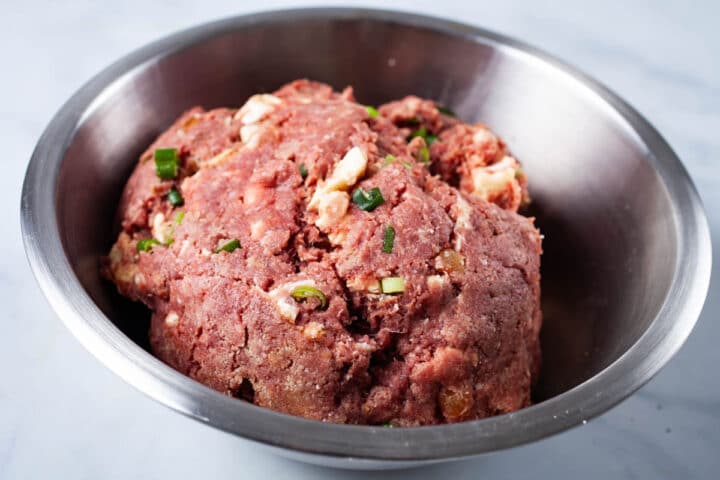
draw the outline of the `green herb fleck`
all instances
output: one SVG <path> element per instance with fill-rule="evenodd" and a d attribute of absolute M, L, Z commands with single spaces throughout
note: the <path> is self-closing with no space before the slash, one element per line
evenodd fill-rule
<path fill-rule="evenodd" d="M 360 187 L 355 190 L 352 195 L 352 200 L 361 210 L 370 212 L 385 202 L 384 198 L 379 188 L 375 187 L 367 191 L 366 191 Z"/>
<path fill-rule="evenodd" d="M 145 238 L 138 241 L 136 248 L 137 252 L 148 252 L 156 245 L 162 244 L 157 240 L 153 238 Z"/>
<path fill-rule="evenodd" d="M 237 249 L 242 247 L 241 246 L 240 241 L 237 239 L 232 239 L 214 251 L 216 252 L 214 253 L 219 253 L 223 251 L 230 253 Z"/>
<path fill-rule="evenodd" d="M 381 288 L 382 292 L 386 294 L 401 293 L 405 291 L 405 283 L 403 277 L 387 277 L 381 279 Z"/>
<path fill-rule="evenodd" d="M 423 126 L 418 129 L 412 133 L 408 138 L 407 136 L 407 141 L 409 141 L 416 137 L 420 137 L 424 139 L 427 146 L 429 146 L 437 140 L 437 136 L 429 133 L 427 129 Z"/>
<path fill-rule="evenodd" d="M 384 253 L 392 253 L 394 245 L 395 233 L 395 229 L 391 225 L 387 225 L 384 232 L 383 245 L 382 249 Z"/>
<path fill-rule="evenodd" d="M 424 164 L 429 164 L 430 162 L 430 153 L 428 147 L 424 144 L 421 149 L 418 151 L 417 156 L 418 161 Z"/>
<path fill-rule="evenodd" d="M 395 162 L 396 158 L 395 156 L 391 154 L 387 154 L 382 164 L 382 167 L 385 167 Z"/>
<path fill-rule="evenodd" d="M 379 114 L 378 110 L 371 106 L 365 106 L 367 112 L 370 118 L 376 118 L 380 115 Z"/>
<path fill-rule="evenodd" d="M 408 136 L 406 140 L 409 141 L 416 137 L 420 137 L 425 138 L 426 135 L 427 137 L 427 129 L 423 126 L 413 132 Z"/>
<path fill-rule="evenodd" d="M 313 286 L 309 285 L 301 285 L 296 287 L 292 290 L 291 295 L 297 302 L 304 301 L 309 298 L 317 298 L 320 303 L 320 308 L 323 309 L 327 306 L 327 298 L 325 294 L 321 291 Z"/>
<path fill-rule="evenodd" d="M 402 161 L 403 165 L 409 170 L 411 170 L 413 165 L 410 162 L 406 161 Z"/>
<path fill-rule="evenodd" d="M 177 225 L 179 225 L 181 224 L 183 220 L 185 215 L 185 211 L 179 211 L 176 215 L 174 220 Z"/>
<path fill-rule="evenodd" d="M 184 204 L 184 200 L 181 194 L 174 188 L 168 193 L 168 200 L 171 205 L 176 207 L 177 206 L 181 206 Z"/>
<path fill-rule="evenodd" d="M 168 149 L 156 149 L 154 152 L 154 159 L 156 171 L 156 175 L 161 179 L 165 180 L 169 179 L 173 179 L 177 177 L 179 160 L 178 156 L 177 149 L 172 148 Z"/>
<path fill-rule="evenodd" d="M 299 172 L 303 180 L 305 180 L 306 179 L 308 175 L 308 171 L 305 165 L 303 164 L 299 164 L 298 167 Z"/>
<path fill-rule="evenodd" d="M 448 116 L 455 117 L 457 116 L 454 111 L 449 108 L 444 106 L 438 105 L 437 108 L 439 112 L 443 114 Z"/>

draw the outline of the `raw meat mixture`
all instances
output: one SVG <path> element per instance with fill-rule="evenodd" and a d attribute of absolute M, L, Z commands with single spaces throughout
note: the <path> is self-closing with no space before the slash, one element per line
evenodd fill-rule
<path fill-rule="evenodd" d="M 298 79 L 273 93 L 252 96 L 241 109 L 188 110 L 144 152 L 125 188 L 118 208 L 122 231 L 101 268 L 123 295 L 146 304 L 152 312 L 150 339 L 154 354 L 177 370 L 217 390 L 267 408 L 322 421 L 407 426 L 464 421 L 513 411 L 530 404 L 530 390 L 540 368 L 539 332 L 541 324 L 539 280 L 541 237 L 531 219 L 516 213 L 528 200 L 525 175 L 505 144 L 482 124 L 465 124 L 431 101 L 411 96 L 373 109 L 357 103 L 349 87 L 339 94 L 324 84 Z"/>

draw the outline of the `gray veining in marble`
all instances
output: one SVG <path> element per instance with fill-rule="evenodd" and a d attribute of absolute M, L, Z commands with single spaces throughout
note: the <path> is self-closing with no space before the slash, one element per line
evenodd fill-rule
<path fill-rule="evenodd" d="M 215 431 L 174 413 L 143 396 L 92 358 L 59 322 L 37 288 L 22 253 L 18 217 L 21 181 L 29 155 L 40 133 L 62 102 L 93 74 L 123 54 L 165 34 L 207 20 L 264 8 L 307 5 L 297 1 L 234 2 L 142 1 L 108 2 L 44 2 L 30 0 L 0 4 L 0 135 L 3 147 L 0 180 L 0 300 L 3 323 L 0 338 L 0 478 L 40 478 L 107 479 L 190 477 L 217 478 L 440 478 L 600 478 L 720 478 L 720 347 L 720 140 L 720 3 L 712 0 L 690 2 L 610 1 L 597 2 L 481 1 L 397 1 L 393 7 L 471 22 L 528 41 L 555 54 L 604 82 L 649 118 L 674 147 L 693 176 L 708 211 L 715 251 L 714 276 L 702 318 L 681 352 L 653 381 L 615 409 L 582 427 L 532 445 L 478 459 L 408 471 L 387 473 L 341 472 L 299 464 L 275 456 L 246 441 Z M 378 7 L 391 2 L 361 2 Z M 329 2 L 357 6 L 359 1 Z"/>

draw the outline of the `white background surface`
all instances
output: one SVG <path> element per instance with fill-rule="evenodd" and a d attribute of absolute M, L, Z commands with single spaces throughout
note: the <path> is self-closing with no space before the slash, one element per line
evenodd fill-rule
<path fill-rule="evenodd" d="M 0 135 L 2 146 L 0 182 L 0 312 L 3 324 L 0 333 L 0 478 L 126 479 L 131 478 L 433 478 L 600 478 L 718 478 L 720 474 L 720 346 L 720 262 L 715 259 L 714 278 L 701 320 L 683 350 L 652 382 L 617 408 L 584 426 L 532 445 L 483 458 L 401 472 L 383 473 L 340 472 L 284 460 L 249 442 L 226 435 L 185 418 L 146 398 L 93 359 L 63 327 L 43 298 L 32 277 L 22 251 L 18 217 L 21 182 L 31 151 L 45 125 L 65 100 L 91 76 L 122 55 L 167 33 L 219 17 L 264 9 L 312 4 L 298 1 L 148 2 L 4 2 L 0 3 Z M 341 2 L 345 5 L 389 6 L 466 21 L 522 39 L 545 49 L 601 80 L 646 115 L 669 141 L 686 164 L 704 200 L 713 233 L 716 258 L 720 255 L 720 1 L 689 2 L 619 1 L 436 1 Z"/>

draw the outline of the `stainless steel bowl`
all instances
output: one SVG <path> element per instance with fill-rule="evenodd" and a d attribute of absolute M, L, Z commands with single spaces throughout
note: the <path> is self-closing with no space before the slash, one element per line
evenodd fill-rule
<path fill-rule="evenodd" d="M 214 427 L 275 447 L 282 453 L 306 461 L 346 467 L 387 468 L 459 458 L 511 447 L 565 430 L 609 409 L 650 379 L 682 345 L 699 315 L 708 287 L 712 254 L 707 225 L 697 193 L 675 153 L 643 117 L 602 85 L 544 53 L 522 43 L 481 29 L 438 19 L 387 11 L 348 9 L 309 9 L 271 12 L 228 19 L 187 30 L 151 44 L 111 65 L 79 90 L 55 116 L 38 143 L 27 172 L 22 195 L 22 222 L 26 251 L 39 284 L 66 325 L 93 354 L 132 385 L 171 408 Z M 511 414 L 454 425 L 401 429 L 326 424 L 280 414 L 218 394 L 166 366 L 147 352 L 147 312 L 119 297 L 98 275 L 98 257 L 108 251 L 113 237 L 113 214 L 122 188 L 141 150 L 184 109 L 197 104 L 209 107 L 240 104 L 252 93 L 269 90 L 298 77 L 309 77 L 341 87 L 353 84 L 358 99 L 371 105 L 413 93 L 451 105 L 464 119 L 484 121 L 503 136 L 526 167 L 534 200 L 533 213 L 545 236 L 543 264 L 544 366 L 533 406 Z"/>

